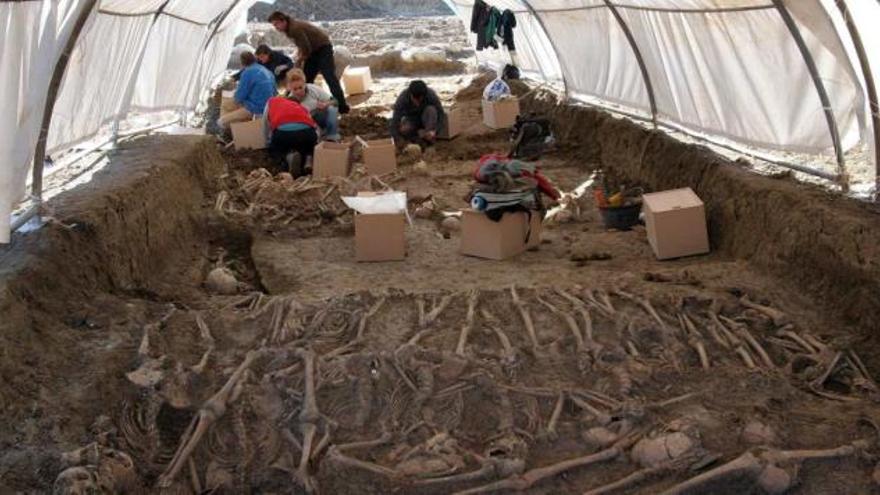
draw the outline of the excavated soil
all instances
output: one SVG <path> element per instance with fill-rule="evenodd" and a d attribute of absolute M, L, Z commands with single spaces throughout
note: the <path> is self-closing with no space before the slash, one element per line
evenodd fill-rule
<path fill-rule="evenodd" d="M 381 184 L 359 171 L 345 181 L 294 180 L 272 169 L 261 153 L 220 152 L 212 142 L 197 137 L 149 137 L 124 145 L 92 183 L 55 199 L 51 221 L 40 231 L 19 237 L 1 254 L 0 333 L 0 492 L 75 493 L 70 487 L 101 486 L 105 493 L 484 493 L 659 493 L 695 476 L 707 477 L 748 450 L 743 469 L 677 493 L 758 494 L 773 481 L 793 494 L 876 493 L 871 477 L 877 457 L 878 389 L 871 376 L 880 369 L 876 340 L 877 216 L 870 208 L 790 181 L 756 176 L 710 153 L 589 109 L 562 107 L 517 85 L 529 108 L 553 116 L 560 144 L 541 161 L 544 172 L 564 191 L 573 191 L 601 167 L 611 178 L 654 190 L 691 185 L 707 203 L 713 253 L 664 263 L 653 259 L 642 228 L 626 232 L 604 230 L 589 196 L 571 202 L 566 213 L 547 223 L 540 248 L 506 261 L 484 261 L 457 255 L 458 233 L 439 229 L 444 213 L 463 208 L 472 166 L 481 154 L 506 149 L 507 133 L 487 130 L 479 123 L 479 79 L 457 97 L 469 124 L 463 134 L 423 160 L 403 159 L 401 169 L 380 181 L 408 192 L 411 209 L 431 203 L 434 215 L 416 219 L 407 232 L 408 258 L 398 263 L 354 264 L 352 219 L 338 196 Z M 357 110 L 345 127 L 369 138 L 383 134 L 383 121 L 369 110 Z M 205 277 L 219 267 L 237 278 L 227 296 L 210 290 Z M 592 491 L 637 472 L 644 478 Z"/>

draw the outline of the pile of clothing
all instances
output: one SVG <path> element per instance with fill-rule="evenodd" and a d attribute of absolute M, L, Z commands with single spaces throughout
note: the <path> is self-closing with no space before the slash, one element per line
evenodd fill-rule
<path fill-rule="evenodd" d="M 476 182 L 467 198 L 474 210 L 483 212 L 492 220 L 499 221 L 505 212 L 520 211 L 532 212 L 545 210 L 542 200 L 542 194 L 557 201 L 562 195 L 541 172 L 536 164 L 528 163 L 498 154 L 490 154 L 481 157 L 474 172 L 474 178 Z"/>
<path fill-rule="evenodd" d="M 501 11 L 495 7 L 491 7 L 482 0 L 476 0 L 473 8 L 470 31 L 477 35 L 477 44 L 476 49 L 479 51 L 489 48 L 499 49 L 499 43 L 511 51 L 515 51 L 514 30 L 517 24 L 514 13 L 508 9 Z"/>

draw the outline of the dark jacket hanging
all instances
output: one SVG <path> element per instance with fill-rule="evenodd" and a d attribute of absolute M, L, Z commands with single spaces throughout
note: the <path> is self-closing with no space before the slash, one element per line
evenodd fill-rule
<path fill-rule="evenodd" d="M 498 9 L 494 7 L 489 8 L 488 20 L 485 29 L 485 47 L 488 48 L 490 47 L 496 49 L 498 48 L 498 44 L 495 38 L 496 34 L 498 33 L 502 18 L 501 13 Z"/>
<path fill-rule="evenodd" d="M 486 34 L 487 25 L 489 21 L 489 16 L 490 10 L 488 5 L 482 0 L 476 0 L 473 7 L 470 30 L 477 35 L 476 49 L 480 51 L 484 49 L 488 46 Z"/>
<path fill-rule="evenodd" d="M 503 45 L 512 51 L 516 51 L 514 39 L 514 29 L 517 25 L 516 19 L 514 13 L 510 10 L 506 8 L 501 15 L 501 19 L 498 28 L 498 35 L 503 38 Z"/>

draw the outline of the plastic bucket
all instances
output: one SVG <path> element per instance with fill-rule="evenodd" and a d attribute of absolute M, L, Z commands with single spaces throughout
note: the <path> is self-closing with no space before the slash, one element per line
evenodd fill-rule
<path fill-rule="evenodd" d="M 642 207 L 641 202 L 633 205 L 617 207 L 599 207 L 604 225 L 610 229 L 625 230 L 629 230 L 639 222 L 639 217 Z"/>

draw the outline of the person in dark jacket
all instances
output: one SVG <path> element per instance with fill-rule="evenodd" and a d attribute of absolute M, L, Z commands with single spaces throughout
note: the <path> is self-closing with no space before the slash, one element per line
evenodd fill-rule
<path fill-rule="evenodd" d="M 268 45 L 262 44 L 257 47 L 255 54 L 259 63 L 265 67 L 274 74 L 277 83 L 285 81 L 287 72 L 294 67 L 294 61 L 280 50 L 272 50 Z"/>
<path fill-rule="evenodd" d="M 322 75 L 338 104 L 339 112 L 343 114 L 349 113 L 349 107 L 346 102 L 345 96 L 335 70 L 333 47 L 329 37 L 324 31 L 310 23 L 296 20 L 277 10 L 268 17 L 268 21 L 279 31 L 286 34 L 294 43 L 298 50 L 297 66 L 301 67 L 306 75 L 307 83 L 313 83 L 318 73 Z"/>
<path fill-rule="evenodd" d="M 490 8 L 486 2 L 482 0 L 476 0 L 473 7 L 471 20 L 470 31 L 477 35 L 476 50 L 481 51 L 489 46 L 488 40 L 486 34 L 490 16 Z"/>
<path fill-rule="evenodd" d="M 390 133 L 399 147 L 403 147 L 407 142 L 412 142 L 424 147 L 432 145 L 436 141 L 437 132 L 441 129 L 446 117 L 440 100 L 435 91 L 429 88 L 424 81 L 414 80 L 409 85 L 398 97 L 394 106 L 390 127 Z"/>

